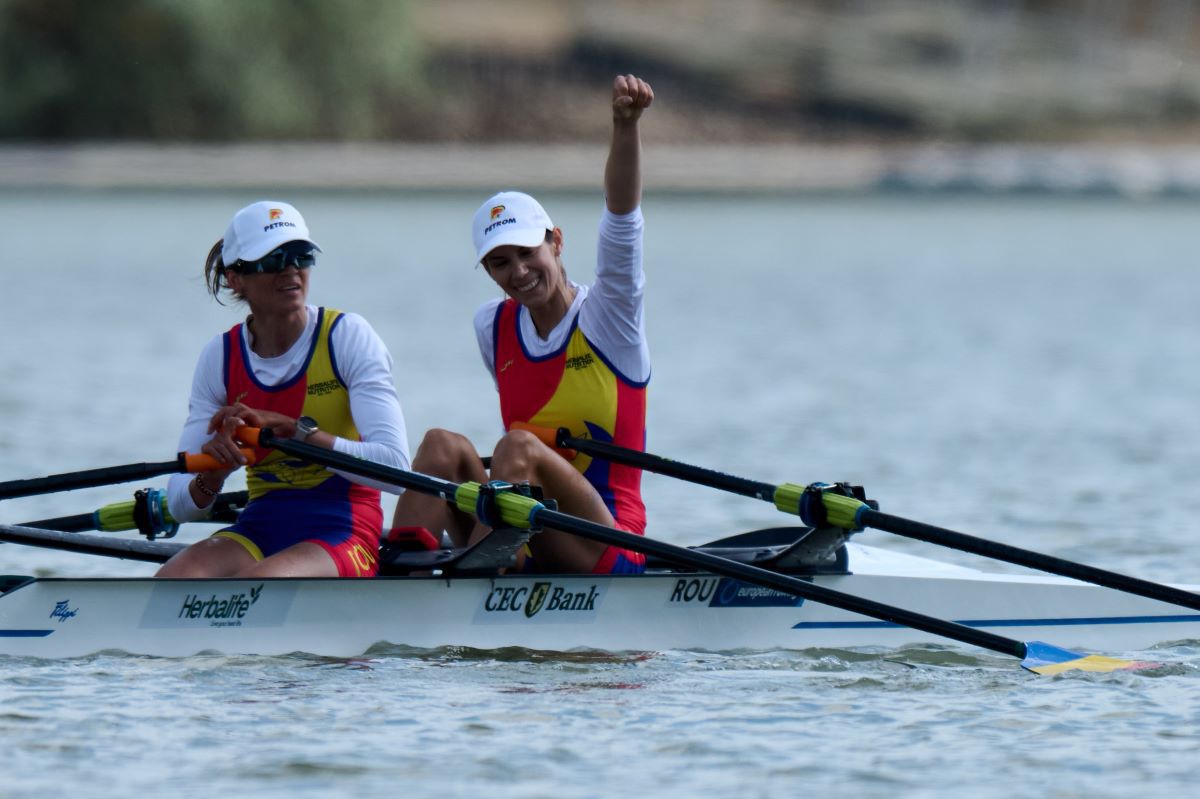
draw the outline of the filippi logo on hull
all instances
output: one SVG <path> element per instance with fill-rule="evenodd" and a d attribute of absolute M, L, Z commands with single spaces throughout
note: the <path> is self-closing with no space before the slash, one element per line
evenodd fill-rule
<path fill-rule="evenodd" d="M 669 596 L 668 604 L 706 604 L 711 607 L 800 607 L 804 602 L 803 598 L 773 589 L 726 578 L 709 577 L 705 578 L 681 578 L 676 581 Z"/>
<path fill-rule="evenodd" d="M 475 614 L 474 621 L 478 624 L 525 624 L 586 623 L 594 621 L 607 589 L 607 584 L 593 581 L 539 581 L 534 583 L 492 584 Z"/>
<path fill-rule="evenodd" d="M 269 583 L 247 583 L 243 584 L 220 581 L 209 583 L 181 585 L 173 581 L 157 584 L 152 592 L 139 624 L 139 628 L 226 628 L 279 626 L 285 621 L 296 592 L 296 585 Z"/>

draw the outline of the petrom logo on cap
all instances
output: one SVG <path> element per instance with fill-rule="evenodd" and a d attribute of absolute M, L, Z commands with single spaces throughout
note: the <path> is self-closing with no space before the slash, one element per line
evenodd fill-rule
<path fill-rule="evenodd" d="M 273 208 L 269 210 L 269 221 L 274 221 L 280 219 L 282 216 L 282 209 Z"/>
<path fill-rule="evenodd" d="M 503 213 L 505 209 L 505 205 L 497 205 L 492 208 L 490 214 L 490 220 L 495 220 Z"/>

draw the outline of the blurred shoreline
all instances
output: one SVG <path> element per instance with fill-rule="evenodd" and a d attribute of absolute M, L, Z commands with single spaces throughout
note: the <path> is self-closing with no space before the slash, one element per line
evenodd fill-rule
<path fill-rule="evenodd" d="M 590 191 L 600 189 L 605 153 L 604 145 L 493 145 L 357 143 L 263 143 L 216 145 L 93 143 L 0 147 L 0 190 L 56 188 L 88 190 L 221 189 L 269 188 L 351 190 L 473 190 L 518 184 L 530 190 Z M 885 191 L 1108 195 L 1139 197 L 1200 195 L 1200 146 L 1087 143 L 1076 145 L 820 145 L 685 146 L 657 144 L 645 146 L 645 183 L 648 191 L 688 192 L 863 193 Z"/>

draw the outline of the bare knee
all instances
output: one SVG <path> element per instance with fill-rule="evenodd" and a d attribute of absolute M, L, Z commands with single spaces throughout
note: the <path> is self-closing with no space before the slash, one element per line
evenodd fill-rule
<path fill-rule="evenodd" d="M 465 436 L 445 429 L 433 428 L 426 432 L 413 460 L 413 469 L 422 473 L 452 478 L 459 478 L 467 463 L 478 461 L 478 455 L 473 445 Z"/>
<path fill-rule="evenodd" d="M 498 442 L 492 457 L 492 476 L 508 480 L 531 479 L 538 460 L 549 450 L 534 434 L 523 430 L 514 430 L 509 432 Z"/>

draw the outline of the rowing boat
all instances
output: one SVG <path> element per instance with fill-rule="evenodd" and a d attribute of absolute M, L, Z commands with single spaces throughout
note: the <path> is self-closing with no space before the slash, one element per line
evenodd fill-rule
<path fill-rule="evenodd" d="M 0 577 L 0 654 L 49 658 L 77 657 L 110 650 L 153 656 L 184 656 L 208 652 L 254 655 L 301 653 L 339 657 L 358 656 L 384 644 L 417 647 L 521 648 L 555 651 L 761 650 L 827 648 L 884 648 L 946 642 L 936 635 L 832 607 L 749 582 L 654 561 L 644 575 L 506 575 L 450 552 L 386 553 L 389 573 L 370 579 L 159 580 L 155 579 Z M 987 572 L 836 538 L 823 539 L 810 528 L 788 527 L 742 534 L 696 549 L 802 577 L 815 584 L 1017 638 L 1040 638 L 1089 649 L 1140 651 L 1165 642 L 1200 638 L 1200 613 L 1063 577 Z M 424 576 L 404 572 L 440 564 L 448 565 Z M 99 536 L 71 536 L 82 542 Z"/>

